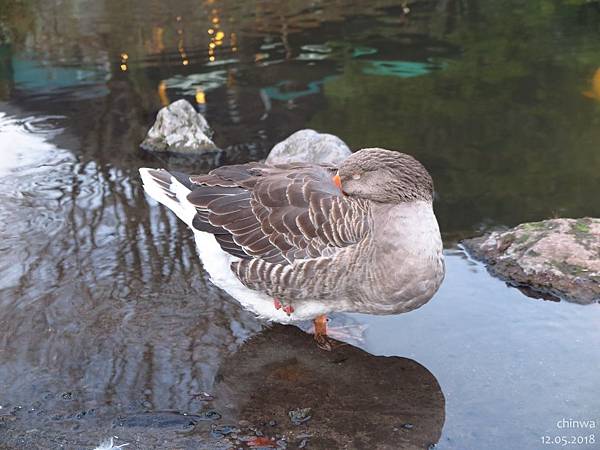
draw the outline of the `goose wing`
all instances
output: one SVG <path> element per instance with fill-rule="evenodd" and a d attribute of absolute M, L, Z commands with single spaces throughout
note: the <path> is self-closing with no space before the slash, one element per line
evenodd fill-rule
<path fill-rule="evenodd" d="M 340 249 L 357 243 L 367 234 L 369 223 L 367 206 L 364 202 L 344 196 L 332 180 L 336 168 L 309 164 L 292 164 L 273 167 L 258 163 L 226 166 L 213 170 L 209 174 L 189 177 L 194 186 L 187 198 L 198 210 L 192 224 L 196 229 L 213 233 L 224 250 L 243 259 L 260 259 L 266 262 L 287 265 L 297 260 L 330 256 Z"/>

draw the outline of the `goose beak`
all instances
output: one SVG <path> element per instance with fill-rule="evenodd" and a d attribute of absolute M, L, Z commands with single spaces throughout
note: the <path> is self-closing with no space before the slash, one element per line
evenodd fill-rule
<path fill-rule="evenodd" d="M 333 177 L 333 181 L 336 186 L 341 190 L 342 190 L 342 185 L 340 176 L 337 174 Z"/>

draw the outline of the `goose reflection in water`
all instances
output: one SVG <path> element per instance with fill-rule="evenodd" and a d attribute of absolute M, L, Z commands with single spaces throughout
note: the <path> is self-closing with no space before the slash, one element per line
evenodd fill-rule
<path fill-rule="evenodd" d="M 333 352 L 324 352 L 315 347 L 310 336 L 291 326 L 277 325 L 252 337 L 236 352 L 224 360 L 217 373 L 214 394 L 225 423 L 250 424 L 260 430 L 267 438 L 284 436 L 291 446 L 302 445 L 303 439 L 308 448 L 319 449 L 347 448 L 356 449 L 422 449 L 438 443 L 445 418 L 445 398 L 434 375 L 416 361 L 401 357 L 374 356 L 352 345 L 341 345 Z M 236 449 L 240 442 L 229 438 Z"/>

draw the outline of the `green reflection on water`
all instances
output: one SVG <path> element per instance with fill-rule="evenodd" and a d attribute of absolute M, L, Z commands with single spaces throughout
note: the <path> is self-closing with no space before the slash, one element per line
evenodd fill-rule
<path fill-rule="evenodd" d="M 594 100 L 594 89 L 590 80 L 600 64 L 599 9 L 580 2 L 538 1 L 525 3 L 488 1 L 466 2 L 472 8 L 452 16 L 455 21 L 449 33 L 445 24 L 431 34 L 460 48 L 460 55 L 448 61 L 444 70 L 407 78 L 377 76 L 365 71 L 362 61 L 345 60 L 342 76 L 323 85 L 328 107 L 314 116 L 309 125 L 343 136 L 353 148 L 379 146 L 404 150 L 415 154 L 432 170 L 439 194 L 438 209 L 443 229 L 468 233 L 476 222 L 510 224 L 557 215 L 574 216 L 600 214 L 600 112 L 600 103 Z"/>

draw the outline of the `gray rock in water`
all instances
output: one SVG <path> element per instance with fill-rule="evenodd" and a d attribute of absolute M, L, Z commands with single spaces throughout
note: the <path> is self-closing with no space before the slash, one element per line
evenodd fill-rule
<path fill-rule="evenodd" d="M 304 129 L 294 133 L 283 141 L 275 145 L 267 157 L 265 162 L 273 165 L 294 162 L 306 162 L 337 165 L 349 156 L 352 152 L 344 142 L 335 135 L 320 133 L 310 129 Z"/>
<path fill-rule="evenodd" d="M 212 132 L 205 118 L 185 99 L 180 99 L 163 108 L 158 112 L 156 121 L 141 144 L 142 149 L 155 152 L 167 152 L 183 154 L 199 154 L 219 150 L 211 139 Z"/>
<path fill-rule="evenodd" d="M 600 219 L 596 218 L 568 219 L 562 218 L 522 224 L 506 231 L 496 231 L 481 237 L 464 240 L 463 244 L 470 253 L 487 264 L 489 271 L 521 289 L 530 296 L 557 300 L 562 299 L 578 303 L 594 303 L 600 301 Z"/>

